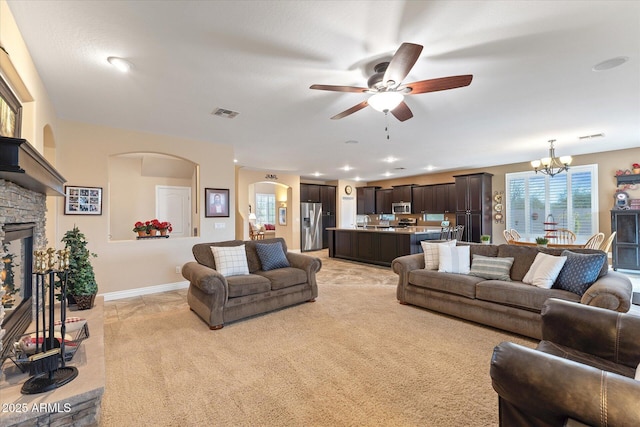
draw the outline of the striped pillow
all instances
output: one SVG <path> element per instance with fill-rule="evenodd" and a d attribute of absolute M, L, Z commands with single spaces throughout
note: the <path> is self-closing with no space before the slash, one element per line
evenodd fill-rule
<path fill-rule="evenodd" d="M 448 246 L 444 245 L 439 248 L 439 266 L 438 271 L 441 272 L 461 274 L 468 274 L 470 271 L 470 255 L 470 246 Z"/>
<path fill-rule="evenodd" d="M 474 254 L 469 275 L 494 280 L 511 281 L 510 272 L 514 259 L 513 257 L 490 257 Z"/>
<path fill-rule="evenodd" d="M 423 250 L 425 262 L 425 269 L 430 270 L 438 270 L 439 266 L 439 252 L 438 248 L 442 245 L 449 246 L 456 246 L 456 239 L 448 241 L 438 243 L 426 241 L 420 241 Z"/>

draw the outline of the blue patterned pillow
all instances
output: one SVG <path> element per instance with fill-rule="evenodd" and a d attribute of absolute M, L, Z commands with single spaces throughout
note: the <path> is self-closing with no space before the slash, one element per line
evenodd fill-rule
<path fill-rule="evenodd" d="M 267 271 L 280 268 L 289 267 L 290 265 L 282 246 L 281 242 L 276 242 L 274 243 L 256 243 L 256 251 L 261 262 L 263 271 Z"/>
<path fill-rule="evenodd" d="M 553 287 L 554 288 L 566 290 L 582 296 L 591 285 L 597 280 L 600 271 L 606 261 L 607 254 L 603 253 L 585 254 L 577 253 L 566 250 L 561 255 L 568 257 Z"/>

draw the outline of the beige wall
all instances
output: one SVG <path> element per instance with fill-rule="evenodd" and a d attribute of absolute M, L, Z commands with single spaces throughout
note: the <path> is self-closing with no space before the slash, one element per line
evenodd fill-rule
<path fill-rule="evenodd" d="M 200 165 L 200 183 L 199 196 L 204 197 L 204 187 L 229 188 L 231 206 L 235 205 L 233 153 L 232 147 L 228 146 L 173 137 L 116 129 L 77 122 L 61 121 L 58 130 L 57 167 L 68 181 L 68 185 L 102 187 L 108 196 L 110 184 L 108 170 L 110 156 L 133 152 L 148 152 L 163 153 L 179 157 Z M 101 293 L 113 292 L 184 281 L 183 277 L 175 272 L 175 268 L 193 259 L 191 249 L 194 243 L 234 239 L 234 217 L 224 218 L 205 218 L 202 208 L 198 213 L 201 226 L 200 237 L 173 238 L 165 239 L 111 241 L 109 237 L 110 197 L 105 197 L 103 201 L 103 216 L 89 216 L 63 215 L 63 199 L 59 200 L 57 210 L 59 218 L 56 234 L 60 237 L 75 225 L 86 235 L 89 249 L 100 256 L 92 261 Z M 200 198 L 198 206 L 202 207 L 204 203 Z M 205 164 L 198 163 L 203 159 L 207 160 Z"/>
<path fill-rule="evenodd" d="M 617 189 L 615 175 L 617 170 L 631 169 L 631 163 L 640 162 L 640 148 L 628 149 L 583 155 L 573 156 L 572 166 L 598 164 L 598 193 L 599 205 L 598 222 L 599 230 L 607 235 L 611 232 L 610 210 L 613 206 L 613 197 Z M 454 175 L 470 173 L 485 172 L 493 174 L 492 183 L 492 192 L 505 191 L 505 174 L 532 170 L 529 163 L 517 163 L 477 169 L 453 171 L 449 172 L 370 182 L 366 184 L 389 188 L 393 185 L 412 184 L 419 185 L 454 182 Z M 505 242 L 502 233 L 506 224 L 494 224 L 492 241 L 498 243 Z M 640 198 L 640 185 L 635 189 L 626 190 L 632 198 Z"/>

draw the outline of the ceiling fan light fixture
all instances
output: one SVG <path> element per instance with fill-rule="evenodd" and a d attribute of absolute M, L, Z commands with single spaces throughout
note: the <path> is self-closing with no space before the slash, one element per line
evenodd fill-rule
<path fill-rule="evenodd" d="M 367 103 L 373 108 L 381 112 L 390 111 L 394 109 L 403 101 L 404 97 L 405 96 L 398 92 L 381 92 L 373 95 L 368 99 Z"/>

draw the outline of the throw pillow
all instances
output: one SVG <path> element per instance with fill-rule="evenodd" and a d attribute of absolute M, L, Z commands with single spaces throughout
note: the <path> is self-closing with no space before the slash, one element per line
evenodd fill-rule
<path fill-rule="evenodd" d="M 599 273 L 603 265 L 606 261 L 606 253 L 597 253 L 591 254 L 577 253 L 566 250 L 561 255 L 568 257 L 553 287 L 569 291 L 582 296 L 591 285 L 598 279 Z"/>
<path fill-rule="evenodd" d="M 633 379 L 640 381 L 640 363 L 639 363 L 637 368 L 636 371 L 635 378 Z"/>
<path fill-rule="evenodd" d="M 281 242 L 277 242 L 273 243 L 256 243 L 256 250 L 264 271 L 267 271 L 280 268 L 289 267 L 290 265 L 283 248 Z"/>
<path fill-rule="evenodd" d="M 446 246 L 456 246 L 456 240 L 450 240 L 450 241 L 435 243 L 436 242 L 422 241 L 420 242 L 423 250 L 425 262 L 425 269 L 430 270 L 437 270 L 439 267 L 439 247 L 443 245 Z"/>
<path fill-rule="evenodd" d="M 531 284 L 538 287 L 549 289 L 551 288 L 560 272 L 567 258 L 566 256 L 554 256 L 539 252 L 536 256 L 532 264 L 522 280 L 524 283 Z"/>
<path fill-rule="evenodd" d="M 511 267 L 514 261 L 514 257 L 491 257 L 474 254 L 472 260 L 471 268 L 469 274 L 473 276 L 489 279 L 507 281 L 511 281 L 510 274 Z"/>
<path fill-rule="evenodd" d="M 450 246 L 444 245 L 439 248 L 439 272 L 444 272 L 462 274 L 468 274 L 470 270 L 470 247 L 466 245 L 462 246 Z"/>
<path fill-rule="evenodd" d="M 238 275 L 248 275 L 249 273 L 247 258 L 246 254 L 245 245 L 225 247 L 219 246 L 211 246 L 215 262 L 216 270 L 221 274 L 226 277 Z"/>

